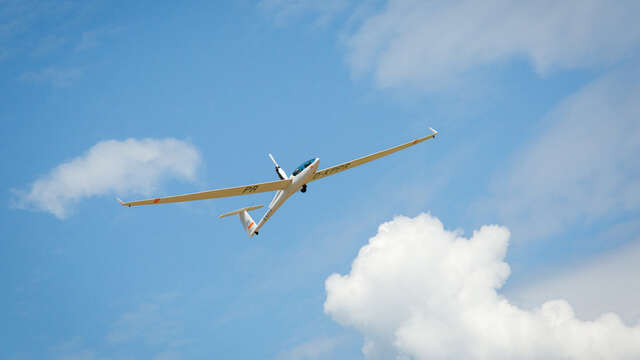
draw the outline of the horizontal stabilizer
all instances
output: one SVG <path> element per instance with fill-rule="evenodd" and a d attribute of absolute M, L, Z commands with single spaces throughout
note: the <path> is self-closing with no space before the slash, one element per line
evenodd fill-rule
<path fill-rule="evenodd" d="M 224 214 L 219 216 L 219 218 L 223 218 L 226 217 L 240 213 L 244 211 L 249 211 L 258 209 L 263 207 L 263 205 L 259 205 L 255 206 L 252 206 L 243 208 Z"/>

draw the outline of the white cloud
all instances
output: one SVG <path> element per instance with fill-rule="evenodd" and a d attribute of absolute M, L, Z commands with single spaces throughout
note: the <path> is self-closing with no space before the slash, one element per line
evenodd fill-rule
<path fill-rule="evenodd" d="M 484 226 L 468 239 L 461 236 L 460 232 L 445 230 L 441 222 L 426 213 L 413 218 L 399 217 L 380 226 L 377 234 L 360 250 L 348 275 L 333 274 L 326 281 L 327 298 L 324 306 L 326 313 L 343 325 L 354 327 L 365 336 L 363 351 L 368 359 L 402 358 L 431 359 L 633 359 L 640 357 L 640 326 L 626 327 L 617 315 L 609 313 L 600 316 L 594 321 L 583 321 L 575 317 L 571 306 L 564 300 L 549 301 L 532 311 L 524 310 L 512 304 L 503 296 L 497 292 L 508 278 L 510 270 L 504 259 L 510 234 L 506 228 L 498 226 Z"/>
<path fill-rule="evenodd" d="M 196 148 L 190 144 L 171 138 L 165 139 L 128 139 L 123 141 L 111 140 L 99 142 L 88 150 L 84 155 L 59 165 L 48 174 L 38 179 L 25 191 L 14 191 L 17 196 L 14 206 L 21 208 L 27 208 L 49 212 L 62 219 L 68 216 L 73 204 L 84 198 L 107 194 L 147 194 L 156 187 L 164 177 L 174 177 L 190 180 L 195 179 L 197 169 L 200 163 L 200 155 Z"/>
<path fill-rule="evenodd" d="M 474 1 L 468 0 L 443 2 L 416 0 L 390 0 L 380 12 L 366 18 L 360 27 L 347 38 L 348 61 L 355 73 L 372 73 L 379 87 L 393 87 L 408 85 L 429 88 L 438 88 L 477 67 L 486 66 L 512 58 L 525 58 L 531 61 L 537 72 L 543 74 L 553 69 L 597 66 L 611 64 L 637 48 L 640 41 L 640 27 L 636 26 L 640 5 L 638 1 L 572 0 L 559 2 L 550 0 L 524 2 L 506 0 Z"/>
<path fill-rule="evenodd" d="M 640 209 L 640 114 L 640 70 L 631 68 L 616 71 L 587 86 L 560 104 L 542 124 L 548 124 L 535 136 L 535 141 L 516 154 L 508 171 L 497 174 L 492 186 L 494 195 L 492 200 L 503 220 L 516 231 L 533 238 L 559 231 L 578 222 L 588 223 L 603 218 Z"/>

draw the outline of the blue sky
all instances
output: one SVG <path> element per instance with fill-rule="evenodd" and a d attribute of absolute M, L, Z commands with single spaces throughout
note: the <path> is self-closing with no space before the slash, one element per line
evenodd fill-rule
<path fill-rule="evenodd" d="M 360 251 L 378 231 L 378 226 L 401 215 L 413 218 L 425 212 L 468 238 L 484 224 L 499 224 L 511 231 L 505 258 L 512 272 L 498 293 L 528 312 L 550 299 L 566 299 L 580 320 L 592 320 L 606 311 L 618 314 L 628 331 L 640 331 L 640 288 L 634 285 L 640 253 L 639 62 L 640 28 L 633 17 L 639 10 L 636 2 L 513 3 L 509 2 L 441 4 L 411 1 L 299 1 L 277 0 L 175 4 L 168 2 L 58 2 L 17 0 L 0 2 L 0 118 L 3 124 L 2 181 L 3 192 L 1 258 L 0 359 L 251 358 L 298 359 L 384 357 L 387 351 L 417 359 L 431 354 L 397 344 L 354 320 L 357 309 L 341 304 L 328 306 L 325 280 L 333 273 L 348 274 Z M 134 199 L 276 180 L 268 152 L 289 172 L 307 158 L 320 157 L 323 168 L 428 134 L 430 125 L 440 132 L 439 138 L 365 166 L 309 185 L 309 192 L 292 197 L 254 238 L 248 239 L 234 218 L 218 220 L 220 213 L 271 201 L 271 194 L 153 207 L 122 209 L 113 198 Z M 153 147 L 157 158 L 143 166 L 133 158 Z M 384 295 L 398 289 L 382 288 Z"/>

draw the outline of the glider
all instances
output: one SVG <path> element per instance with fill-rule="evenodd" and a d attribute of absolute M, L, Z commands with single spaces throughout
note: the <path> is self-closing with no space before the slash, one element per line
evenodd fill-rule
<path fill-rule="evenodd" d="M 271 154 L 269 156 L 274 164 L 276 173 L 280 180 L 236 187 L 213 190 L 195 193 L 137 201 L 125 202 L 118 200 L 121 205 L 129 207 L 133 206 L 161 204 L 245 195 L 277 191 L 266 212 L 257 225 L 247 211 L 263 208 L 263 205 L 246 207 L 221 215 L 220 218 L 237 214 L 248 236 L 258 235 L 259 231 L 275 212 L 287 199 L 299 190 L 303 193 L 307 191 L 307 184 L 313 181 L 327 177 L 383 157 L 433 138 L 439 133 L 430 127 L 431 134 L 391 148 L 324 169 L 318 170 L 320 158 L 314 158 L 306 161 L 296 168 L 290 176 L 280 167 Z"/>

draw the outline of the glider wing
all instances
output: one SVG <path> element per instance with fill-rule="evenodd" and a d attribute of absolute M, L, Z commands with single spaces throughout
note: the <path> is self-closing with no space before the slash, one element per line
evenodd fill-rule
<path fill-rule="evenodd" d="M 182 202 L 215 198 L 219 198 L 243 195 L 247 195 L 284 189 L 293 181 L 290 179 L 275 181 L 229 188 L 213 190 L 195 193 L 165 197 L 143 200 L 127 202 L 122 202 L 119 198 L 118 200 L 121 205 L 131 207 L 131 206 L 148 205 L 169 203 Z"/>
<path fill-rule="evenodd" d="M 355 167 L 394 153 L 430 139 L 435 137 L 439 132 L 431 128 L 432 134 L 424 137 L 413 140 L 404 144 L 400 145 L 366 156 L 347 162 L 317 171 L 309 182 L 323 178 Z"/>

